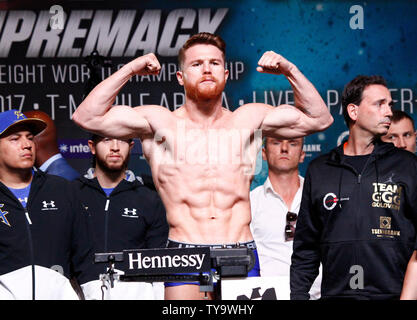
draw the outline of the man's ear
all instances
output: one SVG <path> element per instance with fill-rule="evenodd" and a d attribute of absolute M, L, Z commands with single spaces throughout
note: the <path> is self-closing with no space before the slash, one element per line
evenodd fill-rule
<path fill-rule="evenodd" d="M 347 110 L 348 114 L 351 119 L 351 120 L 356 121 L 358 117 L 359 106 L 352 104 L 352 103 L 347 106 Z"/>
<path fill-rule="evenodd" d="M 129 151 L 131 151 L 135 143 L 133 139 L 132 139 L 129 144 Z"/>
<path fill-rule="evenodd" d="M 225 69 L 225 78 L 227 81 L 229 74 L 229 70 L 227 69 Z"/>
<path fill-rule="evenodd" d="M 262 147 L 262 159 L 266 161 L 267 161 L 267 158 L 266 151 L 265 147 Z"/>
<path fill-rule="evenodd" d="M 305 154 L 306 155 L 305 151 L 302 151 L 300 156 L 299 163 L 303 163 L 305 158 Z"/>
<path fill-rule="evenodd" d="M 88 140 L 88 145 L 92 154 L 95 155 L 96 153 L 95 147 L 95 143 L 91 140 Z"/>
<path fill-rule="evenodd" d="M 183 86 L 184 84 L 183 79 L 183 75 L 182 71 L 177 71 L 176 73 L 177 79 L 180 85 Z"/>

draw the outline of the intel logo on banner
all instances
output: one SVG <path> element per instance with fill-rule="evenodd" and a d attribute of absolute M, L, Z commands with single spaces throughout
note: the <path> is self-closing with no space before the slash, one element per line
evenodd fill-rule
<path fill-rule="evenodd" d="M 60 152 L 64 158 L 79 159 L 88 159 L 92 157 L 88 143 L 88 139 L 58 139 L 58 147 Z M 142 155 L 142 149 L 141 144 L 139 139 L 134 139 L 135 144 L 130 154 L 137 154 Z"/>
<path fill-rule="evenodd" d="M 89 146 L 88 145 L 88 139 L 59 139 L 58 142 L 58 147 L 60 152 L 63 156 L 65 158 L 87 159 L 92 157 Z"/>

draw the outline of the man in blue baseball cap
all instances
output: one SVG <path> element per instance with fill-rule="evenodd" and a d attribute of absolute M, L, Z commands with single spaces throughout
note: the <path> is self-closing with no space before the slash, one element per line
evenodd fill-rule
<path fill-rule="evenodd" d="M 2 253 L 0 257 L 0 300 L 9 299 L 77 299 L 78 297 L 68 279 L 76 278 L 79 284 L 92 280 L 88 275 L 92 260 L 91 242 L 87 215 L 80 203 L 70 191 L 70 185 L 68 181 L 58 176 L 48 175 L 33 169 L 36 155 L 34 136 L 46 128 L 46 123 L 40 119 L 28 118 L 16 109 L 0 113 L 0 246 Z"/>
<path fill-rule="evenodd" d="M 0 181 L 9 180 L 9 176 L 13 176 L 18 171 L 23 181 L 16 183 L 11 183 L 15 186 L 27 185 L 31 181 L 32 177 L 31 169 L 35 161 L 36 151 L 34 147 L 33 140 L 34 135 L 38 134 L 47 126 L 43 120 L 27 118 L 24 114 L 16 110 L 10 110 L 0 114 L 0 139 L 2 148 L 0 153 Z"/>
<path fill-rule="evenodd" d="M 27 118 L 24 114 L 19 111 L 13 109 L 8 111 L 0 113 L 0 137 L 5 135 L 13 128 L 18 125 L 24 125 L 28 127 L 32 134 L 36 135 L 42 131 L 46 128 L 46 124 L 43 120 L 34 118 Z"/>

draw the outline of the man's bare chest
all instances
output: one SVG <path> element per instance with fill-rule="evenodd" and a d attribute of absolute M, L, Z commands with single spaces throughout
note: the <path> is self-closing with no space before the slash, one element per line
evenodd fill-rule
<path fill-rule="evenodd" d="M 191 125 L 185 121 L 178 121 L 175 126 L 158 130 L 153 140 L 153 154 L 154 158 L 169 160 L 179 164 L 198 165 L 224 165 L 231 164 L 235 165 L 252 163 L 257 151 L 260 147 L 262 142 L 262 134 L 251 128 L 240 127 L 222 123 L 214 126 L 202 128 L 201 126 Z"/>

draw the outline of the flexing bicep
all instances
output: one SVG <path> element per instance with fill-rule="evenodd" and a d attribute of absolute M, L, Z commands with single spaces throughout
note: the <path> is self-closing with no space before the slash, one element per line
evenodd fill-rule
<path fill-rule="evenodd" d="M 268 108 L 268 110 L 262 122 L 261 127 L 262 130 L 266 135 L 275 136 L 282 139 L 288 139 L 300 137 L 308 135 L 318 131 L 322 131 L 328 127 L 321 123 L 322 119 L 318 117 L 314 117 L 291 105 L 279 105 L 281 106 Z"/>
<path fill-rule="evenodd" d="M 104 115 L 92 117 L 90 120 L 83 123 L 83 129 L 102 136 L 124 139 L 129 138 L 143 138 L 153 134 L 155 129 L 151 124 L 158 125 L 156 119 L 160 119 L 161 124 L 168 119 L 169 111 L 167 109 L 160 106 L 143 106 L 134 108 L 127 106 L 113 106 Z"/>
<path fill-rule="evenodd" d="M 290 139 L 300 137 L 319 131 L 323 130 L 328 127 L 321 123 L 322 118 L 308 114 L 308 113 L 290 105 L 282 105 L 275 107 L 270 105 L 259 103 L 251 103 L 239 107 L 235 112 L 235 126 L 238 127 L 245 128 L 260 129 L 264 135 L 273 136 L 282 139 Z"/>
<path fill-rule="evenodd" d="M 98 129 L 93 128 L 93 131 L 98 130 L 101 135 L 116 138 L 134 138 L 142 136 L 145 134 L 151 134 L 151 129 L 149 123 L 143 115 L 134 108 L 127 106 L 112 106 L 107 113 L 100 118 L 96 119 L 101 123 L 97 123 L 97 127 Z"/>

